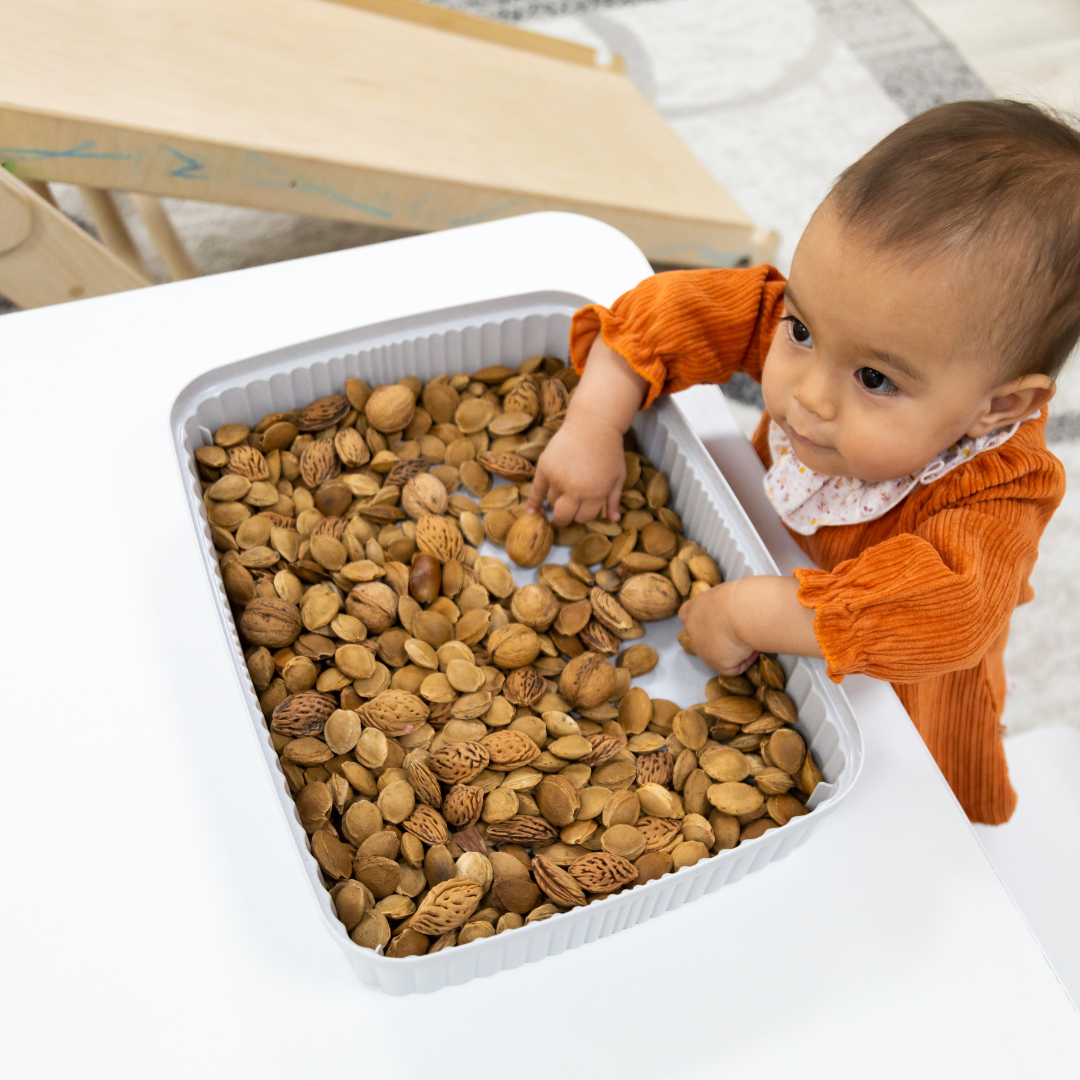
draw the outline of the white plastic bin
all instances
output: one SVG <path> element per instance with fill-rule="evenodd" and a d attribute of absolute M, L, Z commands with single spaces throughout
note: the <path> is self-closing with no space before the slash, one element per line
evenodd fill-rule
<path fill-rule="evenodd" d="M 808 804 L 814 812 L 678 872 L 537 923 L 427 956 L 391 959 L 354 945 L 335 915 L 273 747 L 248 674 L 211 540 L 194 461 L 194 449 L 210 442 L 213 430 L 225 422 L 255 423 L 268 412 L 290 410 L 320 396 L 340 392 L 347 377 L 359 376 L 372 385 L 396 381 L 408 373 L 426 379 L 502 363 L 512 366 L 539 353 L 566 358 L 571 315 L 589 299 L 563 293 L 537 293 L 408 317 L 292 346 L 214 369 L 190 383 L 173 404 L 171 423 L 185 493 L 235 669 L 245 693 L 250 721 L 258 728 L 265 761 L 324 923 L 364 981 L 393 994 L 433 991 L 562 952 L 663 914 L 787 855 L 844 800 L 860 773 L 863 744 L 854 714 L 841 690 L 826 678 L 822 661 L 782 656 L 790 693 L 800 710 L 798 725 L 825 777 Z M 674 505 L 689 535 L 718 559 L 726 579 L 777 571 L 770 555 L 702 444 L 672 400 L 662 400 L 636 418 L 634 428 L 643 452 L 670 476 Z M 684 706 L 704 699 L 704 685 L 712 673 L 678 646 L 676 620 L 649 625 L 644 641 L 658 650 L 661 659 L 653 673 L 634 681 L 655 697 L 669 698 Z M 555 547 L 548 559 L 566 562 L 570 552 Z M 513 568 L 520 583 L 535 579 L 535 572 Z"/>

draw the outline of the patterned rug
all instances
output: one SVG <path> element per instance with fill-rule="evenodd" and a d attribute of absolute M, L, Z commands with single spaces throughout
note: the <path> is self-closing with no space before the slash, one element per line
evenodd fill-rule
<path fill-rule="evenodd" d="M 808 0 L 828 30 L 846 44 L 892 99 L 910 116 L 937 104 L 958 100 L 993 96 L 952 45 L 905 0 Z M 432 3 L 491 19 L 519 22 L 570 16 L 584 17 L 602 38 L 610 35 L 613 52 L 626 48 L 626 38 L 611 34 L 610 21 L 603 18 L 606 9 L 631 7 L 664 0 L 427 0 Z M 630 63 L 644 54 L 640 43 L 623 54 Z"/>

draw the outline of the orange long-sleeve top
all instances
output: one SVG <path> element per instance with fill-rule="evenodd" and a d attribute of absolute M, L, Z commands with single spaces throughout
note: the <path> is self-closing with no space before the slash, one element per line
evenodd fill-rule
<path fill-rule="evenodd" d="M 999 722 L 1004 699 L 1003 651 L 1012 609 L 1033 596 L 1029 581 L 1043 529 L 1064 494 L 1064 469 L 1044 445 L 1045 411 L 997 449 L 984 452 L 930 484 L 920 486 L 882 517 L 855 525 L 823 527 L 811 536 L 791 535 L 818 567 L 797 570 L 800 603 L 815 611 L 815 634 L 834 681 L 856 672 L 891 681 L 971 818 L 996 823 L 1007 819 L 1015 804 L 1000 743 Z M 594 304 L 576 313 L 571 330 L 571 359 L 580 373 L 597 333 L 650 383 L 645 407 L 661 392 L 674 392 L 699 383 L 722 383 L 740 371 L 759 381 L 771 341 L 783 312 L 784 278 L 771 266 L 750 269 L 674 272 L 653 276 L 617 300 L 610 310 Z M 766 468 L 770 466 L 767 412 L 753 437 L 754 447 Z"/>

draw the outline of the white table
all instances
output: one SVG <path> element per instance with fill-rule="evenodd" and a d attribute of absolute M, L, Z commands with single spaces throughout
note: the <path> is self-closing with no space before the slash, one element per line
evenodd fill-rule
<path fill-rule="evenodd" d="M 167 413 L 179 389 L 200 371 L 246 355 L 418 310 L 554 287 L 609 302 L 649 272 L 637 249 L 604 225 L 568 216 L 543 214 L 0 318 L 5 410 L 4 557 L 3 861 L 0 1068 L 10 1077 L 384 1076 L 402 1080 L 488 1075 L 643 1078 L 744 1076 L 1013 1077 L 1073 1070 L 1080 1059 L 1080 1020 L 889 687 L 860 677 L 845 683 L 866 736 L 865 772 L 847 804 L 788 859 L 662 918 L 566 954 L 432 995 L 395 999 L 362 986 L 321 926 L 263 766 L 202 575 L 168 437 Z M 783 565 L 791 558 L 782 530 L 753 504 L 755 460 L 711 387 L 686 402 Z"/>

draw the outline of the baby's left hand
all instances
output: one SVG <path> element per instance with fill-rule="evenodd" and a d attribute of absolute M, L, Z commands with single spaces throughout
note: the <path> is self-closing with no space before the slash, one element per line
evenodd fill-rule
<path fill-rule="evenodd" d="M 735 629 L 735 591 L 740 582 L 732 581 L 714 587 L 683 604 L 677 614 L 684 623 L 694 652 L 708 666 L 722 675 L 741 675 L 757 658 L 759 652 L 740 639 Z"/>

